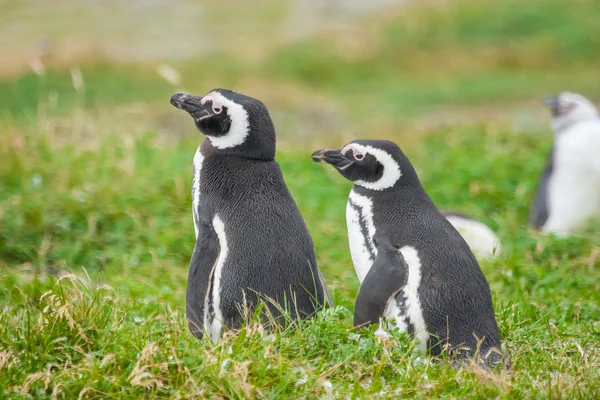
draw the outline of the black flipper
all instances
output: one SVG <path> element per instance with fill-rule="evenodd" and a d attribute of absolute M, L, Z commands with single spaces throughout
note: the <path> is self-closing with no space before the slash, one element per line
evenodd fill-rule
<path fill-rule="evenodd" d="M 205 300 L 211 284 L 211 273 L 220 252 L 220 246 L 218 237 L 212 226 L 206 223 L 198 222 L 198 234 L 194 250 L 190 264 L 186 294 L 186 314 L 190 330 L 199 339 L 203 338 L 204 324 L 204 314 Z"/>
<path fill-rule="evenodd" d="M 403 288 L 406 284 L 408 276 L 408 266 L 398 248 L 392 245 L 386 240 L 381 240 L 377 241 L 375 237 L 374 243 L 378 250 L 378 254 L 373 264 L 361 285 L 359 291 L 355 304 L 354 319 L 354 326 L 358 327 L 371 324 L 376 323 L 383 317 L 388 305 Z"/>

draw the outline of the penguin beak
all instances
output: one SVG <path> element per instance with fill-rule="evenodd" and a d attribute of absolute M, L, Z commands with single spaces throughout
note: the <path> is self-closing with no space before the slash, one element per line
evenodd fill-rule
<path fill-rule="evenodd" d="M 326 163 L 331 165 L 339 169 L 344 169 L 353 162 L 343 156 L 340 149 L 322 149 L 316 151 L 312 153 L 311 157 L 314 162 L 322 163 Z"/>
<path fill-rule="evenodd" d="M 558 97 L 551 96 L 547 96 L 543 98 L 543 100 L 544 104 L 549 108 L 553 116 L 558 116 L 560 113 L 560 103 L 558 99 Z"/>
<path fill-rule="evenodd" d="M 196 121 L 196 122 L 214 115 L 206 109 L 202 103 L 202 97 L 188 94 L 180 93 L 176 93 L 171 97 L 170 102 L 172 105 L 189 113 Z"/>

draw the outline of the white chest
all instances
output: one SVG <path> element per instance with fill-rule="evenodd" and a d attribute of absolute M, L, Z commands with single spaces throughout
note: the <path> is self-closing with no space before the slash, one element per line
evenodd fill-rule
<path fill-rule="evenodd" d="M 198 237 L 198 226 L 199 222 L 198 213 L 198 207 L 200 203 L 200 182 L 202 165 L 204 160 L 204 157 L 201 152 L 200 147 L 198 147 L 193 160 L 193 170 L 192 193 L 192 212 L 194 227 L 196 238 Z"/>
<path fill-rule="evenodd" d="M 579 123 L 568 130 L 557 135 L 554 153 L 554 169 L 549 181 L 547 196 L 549 217 L 542 230 L 560 235 L 566 235 L 585 223 L 589 218 L 600 215 L 600 123 L 590 123 Z"/>
<path fill-rule="evenodd" d="M 400 250 L 409 267 L 407 284 L 394 301 L 391 301 L 385 313 L 386 320 L 391 322 L 393 326 L 401 331 L 411 328 L 420 342 L 419 348 L 425 351 L 429 337 L 424 320 L 421 306 L 418 295 L 418 288 L 421 282 L 421 262 L 416 249 L 406 246 Z M 373 221 L 373 204 L 370 199 L 351 191 L 348 201 L 346 213 L 350 251 L 356 273 L 361 285 L 377 256 L 377 249 L 373 243 L 373 238 L 376 232 L 376 228 Z"/>
<path fill-rule="evenodd" d="M 353 191 L 350 194 L 347 205 L 346 214 L 349 244 L 353 264 L 360 283 L 364 280 L 377 255 L 377 250 L 373 244 L 373 240 L 376 230 L 373 221 L 372 206 L 372 201 L 366 197 L 358 194 Z"/>
<path fill-rule="evenodd" d="M 425 323 L 420 299 L 418 295 L 418 289 L 421 283 L 422 275 L 422 264 L 417 251 L 414 247 L 408 246 L 404 246 L 399 250 L 408 266 L 408 276 L 406 284 L 403 289 L 389 305 L 385 315 L 387 320 L 393 323 L 398 330 L 403 331 L 410 329 L 419 341 L 418 348 L 425 353 L 429 338 L 429 334 Z"/>
<path fill-rule="evenodd" d="M 224 224 L 218 215 L 215 215 L 213 222 L 213 227 L 218 237 L 220 249 L 220 252 L 209 276 L 208 286 L 204 303 L 204 323 L 205 329 L 211 339 L 215 343 L 219 342 L 221 331 L 223 327 L 223 314 L 221 308 L 221 281 L 223 268 L 227 259 L 228 253 L 228 244 Z"/>

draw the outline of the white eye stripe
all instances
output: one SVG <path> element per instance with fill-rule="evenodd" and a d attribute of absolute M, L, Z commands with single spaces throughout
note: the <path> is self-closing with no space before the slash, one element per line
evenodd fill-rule
<path fill-rule="evenodd" d="M 211 100 L 214 113 L 217 114 L 221 113 L 226 106 L 227 108 L 227 114 L 231 120 L 229 131 L 225 136 L 217 137 L 207 136 L 213 146 L 219 149 L 231 148 L 243 144 L 249 133 L 249 125 L 248 114 L 243 106 L 228 99 L 218 92 L 211 92 L 203 98 L 202 103 Z"/>
<path fill-rule="evenodd" d="M 223 107 L 223 99 L 222 95 L 221 98 L 217 97 L 212 93 L 203 97 L 201 101 L 201 104 L 205 106 L 206 102 L 211 101 L 212 103 L 212 109 L 213 113 L 218 114 L 222 113 Z"/>
<path fill-rule="evenodd" d="M 359 161 L 365 158 L 365 154 L 361 153 L 362 152 L 358 150 L 352 145 L 346 145 L 342 150 L 342 155 L 346 154 L 349 151 L 353 152 L 352 153 L 353 158 L 354 158 Z"/>
<path fill-rule="evenodd" d="M 398 180 L 402 175 L 400 167 L 390 154 L 383 150 L 370 146 L 365 146 L 354 143 L 343 148 L 345 149 L 356 149 L 358 153 L 365 154 L 369 154 L 375 157 L 379 163 L 383 164 L 383 172 L 381 178 L 374 182 L 370 182 L 361 180 L 354 181 L 355 184 L 368 189 L 380 191 L 394 186 Z"/>

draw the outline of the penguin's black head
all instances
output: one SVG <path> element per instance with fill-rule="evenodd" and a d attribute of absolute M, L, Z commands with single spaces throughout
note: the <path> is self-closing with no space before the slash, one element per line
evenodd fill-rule
<path fill-rule="evenodd" d="M 275 132 L 273 124 L 267 109 L 262 102 L 254 98 L 237 93 L 227 89 L 214 89 L 202 97 L 189 94 L 177 93 L 172 96 L 170 101 L 172 105 L 187 112 L 192 116 L 199 131 L 207 136 L 213 148 L 220 150 L 225 150 L 229 153 L 239 153 L 251 158 L 273 160 L 275 153 Z"/>
<path fill-rule="evenodd" d="M 357 185 L 367 189 L 380 191 L 401 186 L 420 185 L 415 171 L 408 159 L 397 145 L 391 141 L 377 140 L 359 140 L 348 143 L 343 149 L 324 149 L 315 151 L 312 155 L 313 161 L 332 165 L 343 176 Z"/>

